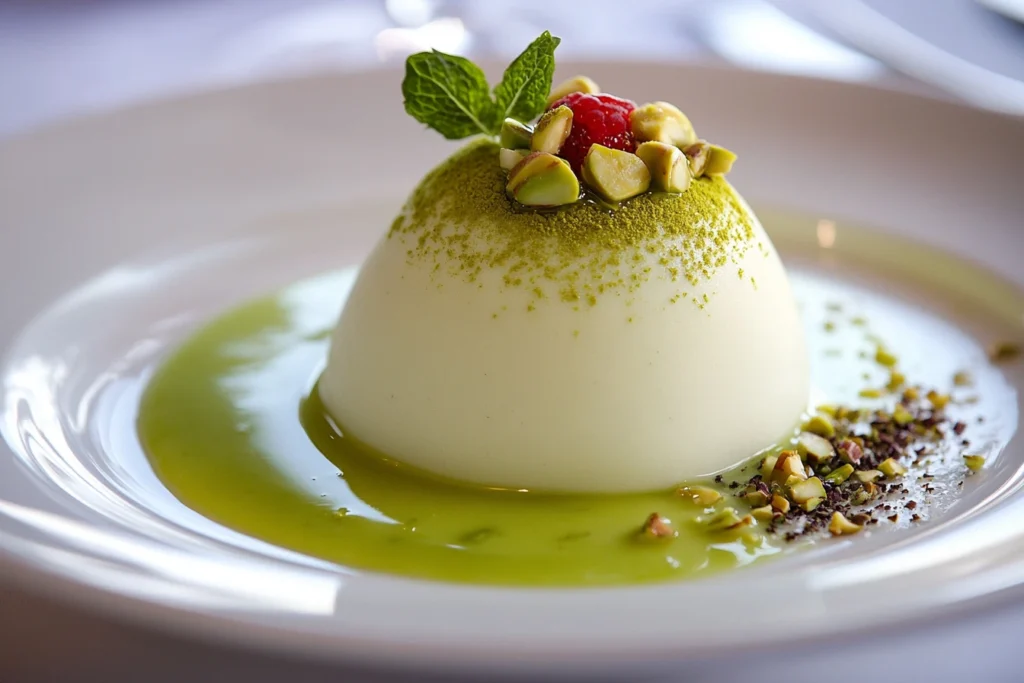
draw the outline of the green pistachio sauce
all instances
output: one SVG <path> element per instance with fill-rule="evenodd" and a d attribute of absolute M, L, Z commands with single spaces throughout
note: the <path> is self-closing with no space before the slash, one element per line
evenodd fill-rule
<path fill-rule="evenodd" d="M 187 505 L 218 522 L 271 543 L 351 567 L 425 578 L 478 583 L 542 585 L 609 585 L 702 576 L 744 565 L 777 552 L 779 548 L 756 534 L 746 538 L 710 535 L 696 520 L 707 512 L 672 491 L 626 496 L 563 496 L 476 488 L 425 478 L 358 448 L 331 426 L 312 388 L 326 353 L 327 341 L 338 307 L 321 303 L 337 299 L 351 275 L 333 275 L 298 284 L 270 298 L 252 302 L 214 321 L 182 346 L 153 377 L 141 404 L 139 426 L 142 442 L 160 479 Z M 637 531 L 653 511 L 669 519 L 680 535 L 669 541 L 639 539 Z"/>

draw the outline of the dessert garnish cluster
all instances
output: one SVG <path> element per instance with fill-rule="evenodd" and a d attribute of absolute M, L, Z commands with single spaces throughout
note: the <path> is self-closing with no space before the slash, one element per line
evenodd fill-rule
<path fill-rule="evenodd" d="M 482 70 L 467 59 L 435 51 L 409 56 L 402 88 L 408 114 L 452 140 L 481 134 L 499 139 L 498 163 L 508 172 L 506 194 L 521 206 L 542 210 L 571 204 L 588 197 L 612 206 L 650 191 L 683 194 L 696 179 L 728 174 L 737 156 L 733 152 L 699 138 L 686 114 L 668 102 L 653 102 L 638 107 L 634 102 L 603 93 L 591 79 L 580 75 L 552 88 L 554 52 L 560 40 L 545 32 L 511 63 L 492 95 Z"/>
<path fill-rule="evenodd" d="M 752 539 L 761 531 L 789 542 L 827 532 L 833 536 L 849 536 L 881 521 L 918 523 L 931 494 L 941 489 L 932 468 L 943 469 L 944 453 L 960 451 L 962 475 L 972 475 L 985 467 L 986 457 L 972 452 L 967 423 L 952 417 L 948 409 L 958 401 L 953 394 L 909 384 L 905 375 L 899 371 L 897 357 L 879 345 L 873 361 L 890 371 L 890 379 L 885 387 L 860 391 L 862 399 L 887 401 L 891 407 L 873 408 L 821 405 L 803 425 L 790 447 L 761 458 L 756 466 L 731 482 L 716 476 L 715 483 L 729 488 L 728 495 L 709 486 L 692 485 L 679 488 L 679 496 L 706 511 L 698 523 L 714 534 Z M 678 534 L 671 522 L 655 512 L 642 525 L 639 534 L 642 539 L 672 539 Z M 951 379 L 955 390 L 973 387 L 973 378 L 968 372 L 959 372 Z M 1016 357 L 1012 350 L 1005 355 L 993 350 L 992 362 L 1006 362 Z M 958 402 L 970 405 L 973 400 L 969 395 Z M 920 501 L 912 494 L 911 487 L 922 497 Z M 965 485 L 961 475 L 958 487 Z"/>

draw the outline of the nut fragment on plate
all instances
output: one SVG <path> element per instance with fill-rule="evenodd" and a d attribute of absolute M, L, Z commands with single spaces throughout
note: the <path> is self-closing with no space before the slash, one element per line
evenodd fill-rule
<path fill-rule="evenodd" d="M 662 539 L 673 538 L 679 534 L 671 525 L 669 521 L 661 516 L 657 513 L 652 513 L 647 519 L 641 529 L 641 536 L 645 538 L 654 539 Z"/>

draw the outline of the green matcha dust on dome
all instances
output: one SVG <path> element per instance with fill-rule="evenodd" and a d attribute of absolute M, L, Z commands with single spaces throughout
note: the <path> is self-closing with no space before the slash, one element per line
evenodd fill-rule
<path fill-rule="evenodd" d="M 448 276 L 458 275 L 473 283 L 484 271 L 499 270 L 505 286 L 539 289 L 542 295 L 594 304 L 602 294 L 632 292 L 653 276 L 678 282 L 681 297 L 725 267 L 736 268 L 748 251 L 758 247 L 750 211 L 723 177 L 711 176 L 694 180 L 685 193 L 650 193 L 634 198 L 613 211 L 596 202 L 582 201 L 543 212 L 523 208 L 505 195 L 506 172 L 498 164 L 498 145 L 485 137 L 468 144 L 427 175 L 413 193 L 400 216 L 394 221 L 388 238 L 402 240 L 411 266 L 424 263 Z"/>

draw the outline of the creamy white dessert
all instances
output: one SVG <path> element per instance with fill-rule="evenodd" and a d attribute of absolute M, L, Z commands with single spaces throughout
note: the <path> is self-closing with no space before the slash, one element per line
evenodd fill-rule
<path fill-rule="evenodd" d="M 665 488 L 733 467 L 792 432 L 806 407 L 809 394 L 809 369 L 799 317 L 782 264 L 756 216 L 722 176 L 695 179 L 683 194 L 653 193 L 638 197 L 614 212 L 584 201 L 547 213 L 518 209 L 504 196 L 505 177 L 494 142 L 471 144 L 427 176 L 363 267 L 337 326 L 319 391 L 326 408 L 346 434 L 390 458 L 447 478 L 495 487 L 574 492 L 629 492 Z"/>

